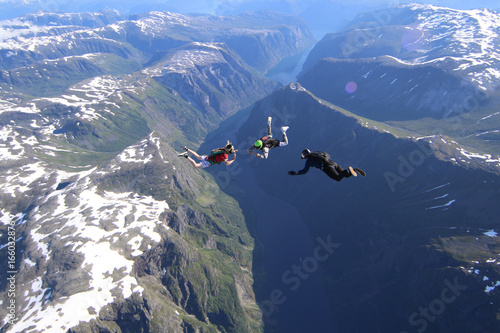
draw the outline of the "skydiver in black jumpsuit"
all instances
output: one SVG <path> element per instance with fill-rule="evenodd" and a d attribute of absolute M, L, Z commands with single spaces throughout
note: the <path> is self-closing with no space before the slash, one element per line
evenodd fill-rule
<path fill-rule="evenodd" d="M 350 165 L 348 169 L 344 169 L 339 165 L 331 159 L 330 155 L 324 152 L 316 151 L 312 152 L 308 149 L 306 149 L 302 152 L 301 157 L 302 159 L 306 159 L 306 163 L 303 169 L 296 172 L 292 170 L 287 173 L 290 175 L 301 175 L 305 174 L 309 171 L 310 167 L 314 167 L 319 169 L 326 173 L 330 177 L 338 182 L 344 178 L 347 178 L 352 176 L 356 177 L 358 173 L 362 176 L 367 175 L 364 171 L 358 168 L 352 168 Z"/>

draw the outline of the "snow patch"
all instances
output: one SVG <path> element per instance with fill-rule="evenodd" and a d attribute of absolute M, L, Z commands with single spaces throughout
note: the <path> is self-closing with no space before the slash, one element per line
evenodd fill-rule
<path fill-rule="evenodd" d="M 485 161 L 483 162 L 492 163 L 496 163 L 500 165 L 500 158 L 495 158 L 490 154 L 483 154 L 473 153 L 469 152 L 462 148 L 459 149 L 459 150 L 461 154 L 470 160 L 473 159 L 480 159 Z"/>
<path fill-rule="evenodd" d="M 497 287 L 500 286 L 500 281 L 497 281 L 497 282 L 491 285 L 492 286 L 488 286 L 485 288 L 485 292 L 487 293 L 490 293 L 492 291 Z"/>
<path fill-rule="evenodd" d="M 484 233 L 483 234 L 490 237 L 497 237 L 498 234 L 492 229 L 493 230 L 490 230 Z"/>
<path fill-rule="evenodd" d="M 447 203 L 443 205 L 437 206 L 426 208 L 426 210 L 436 209 L 439 208 L 443 208 L 451 206 L 456 200 L 452 199 L 454 200 L 451 200 Z"/>

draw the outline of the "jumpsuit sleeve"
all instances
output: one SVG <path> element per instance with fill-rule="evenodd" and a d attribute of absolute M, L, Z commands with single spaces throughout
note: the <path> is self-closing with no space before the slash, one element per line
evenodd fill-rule
<path fill-rule="evenodd" d="M 254 149 L 256 149 L 255 145 L 252 145 L 251 147 L 247 149 L 247 152 L 251 153 Z"/>
<path fill-rule="evenodd" d="M 309 170 L 311 166 L 311 163 L 309 159 L 307 159 L 305 165 L 303 169 L 298 171 L 296 174 L 297 175 L 301 175 L 306 174 Z"/>
<path fill-rule="evenodd" d="M 264 159 L 267 159 L 268 157 L 269 152 L 269 148 L 264 148 L 262 151 L 262 153 L 260 157 Z"/>

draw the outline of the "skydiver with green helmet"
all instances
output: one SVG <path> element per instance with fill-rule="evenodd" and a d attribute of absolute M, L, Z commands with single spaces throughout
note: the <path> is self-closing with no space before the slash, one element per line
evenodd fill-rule
<path fill-rule="evenodd" d="M 268 159 L 269 150 L 278 147 L 282 147 L 288 145 L 288 141 L 286 133 L 289 127 L 285 126 L 281 127 L 281 131 L 283 135 L 283 140 L 281 141 L 277 140 L 272 137 L 271 126 L 272 117 L 268 117 L 267 135 L 255 141 L 252 147 L 248 148 L 248 152 L 252 155 L 255 154 L 253 150 L 261 150 L 263 153 L 257 153 L 254 155 L 258 158 Z"/>

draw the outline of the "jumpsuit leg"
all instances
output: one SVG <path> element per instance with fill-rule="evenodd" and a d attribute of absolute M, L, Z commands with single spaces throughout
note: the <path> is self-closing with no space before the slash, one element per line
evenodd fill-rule
<path fill-rule="evenodd" d="M 268 116 L 267 132 L 267 136 L 271 138 L 272 138 L 271 123 L 271 119 L 273 118 L 269 117 Z"/>
<path fill-rule="evenodd" d="M 324 167 L 323 170 L 329 177 L 337 181 L 338 182 L 345 178 L 351 177 L 351 175 L 349 171 L 344 169 L 336 163 L 332 164 L 330 164 Z"/>

